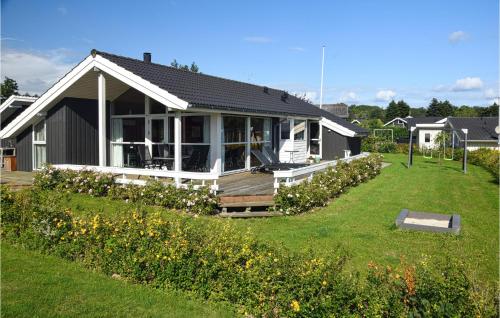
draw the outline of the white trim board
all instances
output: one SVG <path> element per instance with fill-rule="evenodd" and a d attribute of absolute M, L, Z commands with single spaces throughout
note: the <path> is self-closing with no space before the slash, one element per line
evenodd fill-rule
<path fill-rule="evenodd" d="M 384 126 L 386 126 L 397 120 L 401 120 L 402 121 L 406 124 L 407 124 L 407 120 L 404 119 L 399 117 L 395 117 L 395 118 L 384 124 Z"/>
<path fill-rule="evenodd" d="M 26 96 L 12 95 L 0 105 L 0 113 L 2 112 L 14 103 L 17 102 L 23 102 L 32 103 L 36 101 L 37 97 Z"/>
<path fill-rule="evenodd" d="M 188 107 L 188 102 L 184 101 L 155 85 L 128 71 L 123 68 L 99 55 L 94 56 L 90 55 L 81 62 L 43 94 L 19 116 L 17 117 L 0 132 L 0 139 L 9 138 L 26 128 L 31 124 L 38 113 L 45 111 L 53 105 L 49 104 L 54 101 L 70 87 L 88 72 L 96 68 L 115 78 L 145 94 L 170 108 L 184 110 Z"/>
<path fill-rule="evenodd" d="M 323 117 L 320 121 L 321 126 L 323 126 L 336 132 L 344 136 L 351 137 L 355 137 L 357 133 L 347 128 L 328 119 Z"/>

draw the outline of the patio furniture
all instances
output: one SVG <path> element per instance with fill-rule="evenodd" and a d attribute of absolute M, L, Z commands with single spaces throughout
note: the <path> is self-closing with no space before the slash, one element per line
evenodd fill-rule
<path fill-rule="evenodd" d="M 273 163 L 265 156 L 263 154 L 260 150 L 256 149 L 252 149 L 251 152 L 262 164 L 261 166 L 252 169 L 251 172 L 254 173 L 257 171 L 268 173 L 275 171 L 285 170 L 289 170 L 306 166 L 306 164 L 283 163 Z"/>
<path fill-rule="evenodd" d="M 149 147 L 145 147 L 145 158 L 142 157 L 142 154 L 138 148 L 137 150 L 137 154 L 139 158 L 140 162 L 140 166 L 148 169 L 152 169 L 156 168 L 160 169 L 161 167 L 161 165 L 153 159 L 149 150 Z"/>
<path fill-rule="evenodd" d="M 300 151 L 296 150 L 284 150 L 284 151 L 289 153 L 290 161 L 290 163 L 294 163 L 294 154 Z"/>
<path fill-rule="evenodd" d="M 195 171 L 200 172 L 205 171 L 207 170 L 205 164 L 207 160 L 209 149 L 208 147 L 194 147 L 192 152 L 190 156 L 188 157 L 188 161 L 184 164 L 183 169 L 183 170 L 188 171 Z"/>
<path fill-rule="evenodd" d="M 264 145 L 263 148 L 263 152 L 268 156 L 271 161 L 272 164 L 285 164 L 288 166 L 297 168 L 306 166 L 308 164 L 292 163 L 281 163 L 278 156 L 275 153 L 272 148 L 268 145 Z"/>

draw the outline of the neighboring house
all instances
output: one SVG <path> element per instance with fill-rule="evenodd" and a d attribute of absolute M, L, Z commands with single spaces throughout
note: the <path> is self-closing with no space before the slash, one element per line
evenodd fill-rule
<path fill-rule="evenodd" d="M 416 132 L 414 132 L 414 137 L 416 134 L 416 139 L 415 143 L 419 149 L 428 148 L 434 148 L 436 145 L 435 140 L 438 134 L 442 131 L 445 126 L 446 122 L 446 117 L 415 117 L 413 118 L 406 118 L 408 131 L 412 127 L 416 127 Z"/>
<path fill-rule="evenodd" d="M 360 140 L 368 131 L 283 91 L 169 67 L 151 62 L 151 55 L 145 52 L 143 61 L 93 50 L 91 54 L 75 67 L 0 131 L 0 139 L 15 138 L 17 143 L 17 169 L 27 171 L 39 169 L 45 163 L 56 164 L 113 167 L 113 173 L 126 173 L 125 167 L 134 167 L 136 172 L 148 173 L 143 164 L 153 157 L 162 161 L 169 172 L 164 175 L 180 179 L 198 179 L 249 170 L 261 163 L 251 154 L 251 149 L 262 149 L 265 144 L 273 148 L 283 162 L 305 162 L 309 156 L 318 156 L 324 159 L 342 158 L 347 151 L 354 155 L 360 153 Z"/>
<path fill-rule="evenodd" d="M 463 143 L 465 139 L 465 135 L 462 129 L 467 129 L 467 150 L 475 150 L 479 148 L 493 148 L 500 149 L 499 146 L 498 134 L 495 130 L 499 125 L 499 117 L 489 117 L 467 118 L 449 117 L 446 126 L 454 132 L 454 137 L 455 145 L 458 146 L 463 147 Z"/>
<path fill-rule="evenodd" d="M 354 118 L 351 122 L 352 124 L 361 125 L 361 122 L 359 120 L 355 119 Z"/>
<path fill-rule="evenodd" d="M 322 109 L 331 113 L 338 117 L 347 119 L 349 116 L 348 107 L 349 106 L 343 103 L 338 103 L 336 104 L 324 104 L 322 105 Z"/>
<path fill-rule="evenodd" d="M 494 148 L 498 148 L 498 135 L 495 131 L 496 127 L 499 126 L 499 117 L 416 117 L 408 120 L 408 130 L 411 127 L 416 127 L 414 134 L 416 137 L 416 145 L 420 148 L 436 148 L 436 138 L 440 132 L 444 131 L 452 133 L 452 141 L 456 147 L 463 147 L 463 143 L 465 138 L 463 129 L 468 129 L 468 137 L 467 150 L 475 150 L 483 147 Z"/>
<path fill-rule="evenodd" d="M 404 118 L 397 117 L 391 120 L 384 124 L 384 127 L 389 126 L 406 127 L 407 127 L 408 121 L 409 118 L 413 118 L 409 116 Z"/>
<path fill-rule="evenodd" d="M 37 97 L 23 96 L 13 95 L 6 99 L 0 106 L 0 129 L 2 129 L 6 126 L 11 122 L 30 105 L 35 101 L 36 101 Z M 15 147 L 15 140 L 11 139 L 12 140 L 2 140 L 1 145 L 3 147 Z"/>

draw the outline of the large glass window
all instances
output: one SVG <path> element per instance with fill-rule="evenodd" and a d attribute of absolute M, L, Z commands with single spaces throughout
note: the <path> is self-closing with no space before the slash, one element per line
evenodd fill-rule
<path fill-rule="evenodd" d="M 319 123 L 317 122 L 310 122 L 309 125 L 309 151 L 311 155 L 319 155 L 319 141 L 320 143 L 319 134 Z"/>
<path fill-rule="evenodd" d="M 286 119 L 282 119 L 280 122 L 281 140 L 286 140 L 290 139 L 290 120 Z"/>
<path fill-rule="evenodd" d="M 246 168 L 246 146 L 248 142 L 246 133 L 247 129 L 247 117 L 227 116 L 223 116 L 223 123 L 223 163 L 224 171 L 232 171 Z"/>
<path fill-rule="evenodd" d="M 124 118 L 113 118 L 111 122 L 111 165 L 119 167 L 141 167 L 143 164 L 146 157 L 145 140 L 145 117 L 126 117 Z"/>
<path fill-rule="evenodd" d="M 260 118 L 252 117 L 250 121 L 250 135 L 251 149 L 255 149 L 262 152 L 264 146 L 269 146 L 266 148 L 271 149 L 271 118 Z M 251 155 L 251 166 L 253 167 L 258 166 L 262 164 L 252 153 Z"/>
<path fill-rule="evenodd" d="M 165 114 L 167 111 L 167 107 L 153 99 L 150 99 L 150 114 Z"/>
<path fill-rule="evenodd" d="M 293 128 L 294 136 L 294 140 L 296 141 L 300 140 L 304 140 L 305 136 L 305 128 L 306 122 L 303 120 L 294 120 L 294 130 Z"/>
<path fill-rule="evenodd" d="M 122 118 L 123 128 L 123 142 L 144 142 L 145 138 L 145 118 Z"/>
<path fill-rule="evenodd" d="M 187 171 L 193 171 L 204 172 L 209 170 L 210 134 L 210 116 L 181 116 L 182 121 L 181 126 L 182 132 L 181 136 L 182 150 L 182 170 Z"/>
<path fill-rule="evenodd" d="M 33 169 L 41 169 L 46 162 L 46 124 L 45 120 L 43 120 L 33 126 L 33 145 L 34 165 Z"/>

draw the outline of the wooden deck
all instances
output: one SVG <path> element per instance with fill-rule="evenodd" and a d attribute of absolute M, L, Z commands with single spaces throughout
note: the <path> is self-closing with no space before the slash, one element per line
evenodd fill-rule
<path fill-rule="evenodd" d="M 253 174 L 249 172 L 243 172 L 224 176 L 219 178 L 218 183 L 219 184 L 220 196 L 230 196 L 253 195 L 273 195 L 274 191 L 273 185 L 274 181 L 272 174 L 258 173 Z"/>

